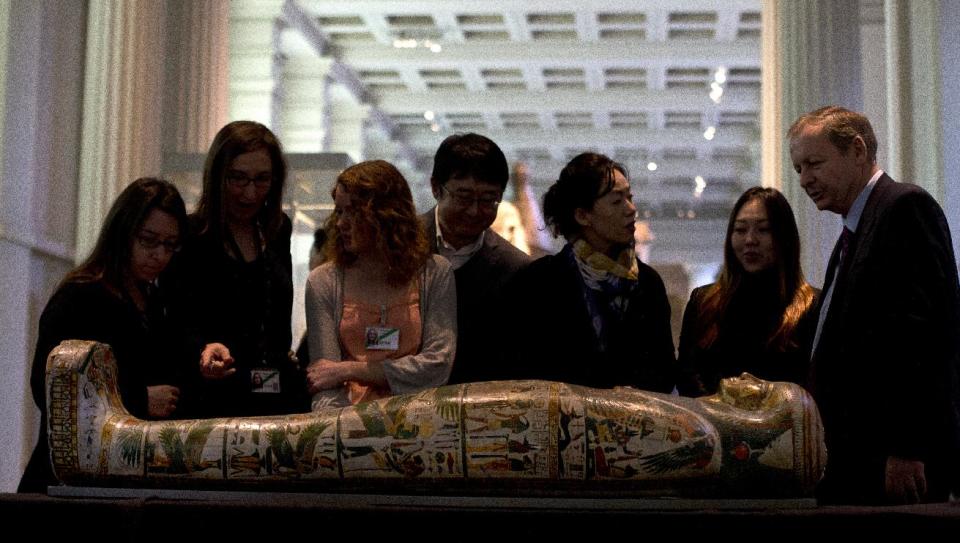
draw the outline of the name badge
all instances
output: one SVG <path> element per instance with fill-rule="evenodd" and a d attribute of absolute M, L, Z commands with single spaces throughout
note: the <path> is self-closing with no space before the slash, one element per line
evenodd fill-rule
<path fill-rule="evenodd" d="M 255 368 L 251 370 L 250 378 L 251 380 L 251 391 L 257 393 L 281 393 L 279 370 L 271 368 Z"/>
<path fill-rule="evenodd" d="M 366 337 L 365 346 L 367 350 L 398 350 L 399 346 L 399 338 L 400 332 L 398 328 L 393 328 L 377 326 L 370 326 L 366 328 Z"/>

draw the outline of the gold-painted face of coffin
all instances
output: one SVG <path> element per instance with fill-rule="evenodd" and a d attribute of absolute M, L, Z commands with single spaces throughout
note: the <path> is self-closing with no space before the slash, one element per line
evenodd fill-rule
<path fill-rule="evenodd" d="M 770 388 L 769 383 L 744 372 L 741 376 L 721 379 L 718 389 L 718 394 L 724 402 L 741 409 L 750 410 L 757 410 L 767 406 L 770 395 Z"/>

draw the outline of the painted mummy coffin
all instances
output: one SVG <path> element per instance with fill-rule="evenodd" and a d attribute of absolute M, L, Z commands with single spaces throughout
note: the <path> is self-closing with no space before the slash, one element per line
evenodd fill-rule
<path fill-rule="evenodd" d="M 230 489 L 271 488 L 310 490 L 426 488 L 440 492 L 476 489 L 480 491 L 636 492 L 645 495 L 705 497 L 808 497 L 821 476 L 826 457 L 819 414 L 810 396 L 795 384 L 763 381 L 748 375 L 723 381 L 717 395 L 694 399 L 623 388 L 602 390 L 546 381 L 485 382 L 441 387 L 346 407 L 288 416 L 162 421 L 142 421 L 125 411 L 117 391 L 116 368 L 110 346 L 86 341 L 66 341 L 49 355 L 47 372 L 49 441 L 53 466 L 58 479 L 70 485 Z"/>

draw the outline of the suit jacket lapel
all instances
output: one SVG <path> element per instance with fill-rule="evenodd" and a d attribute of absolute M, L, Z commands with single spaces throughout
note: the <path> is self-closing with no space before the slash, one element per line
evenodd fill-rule
<path fill-rule="evenodd" d="M 484 242 L 482 247 L 474 257 L 482 256 L 483 262 L 487 265 L 491 265 L 498 262 L 499 254 L 499 246 L 501 241 L 493 231 L 488 228 L 484 234 Z"/>
<path fill-rule="evenodd" d="M 820 339 L 817 346 L 817 351 L 830 340 L 826 337 L 828 330 L 834 328 L 832 322 L 844 315 L 849 301 L 847 294 L 856 283 L 858 278 L 856 274 L 851 273 L 866 256 L 872 241 L 879 203 L 884 199 L 886 190 L 893 181 L 885 173 L 877 181 L 864 207 L 857 229 L 849 243 L 848 250 L 843 262 L 839 262 L 840 245 L 838 240 L 831 257 L 827 273 L 827 281 L 822 292 L 826 293 L 832 282 L 831 304 L 825 317 Z"/>
<path fill-rule="evenodd" d="M 875 230 L 874 226 L 878 218 L 878 210 L 880 202 L 887 198 L 886 191 L 894 181 L 884 173 L 878 180 L 865 205 L 853 239 L 851 240 L 849 261 L 853 263 L 858 262 L 866 256 L 866 249 L 871 246 Z"/>

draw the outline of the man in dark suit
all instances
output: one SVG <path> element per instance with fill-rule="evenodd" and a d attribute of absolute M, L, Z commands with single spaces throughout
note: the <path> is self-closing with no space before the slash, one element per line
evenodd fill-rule
<path fill-rule="evenodd" d="M 869 121 L 862 115 L 833 105 L 801 116 L 788 131 L 791 158 L 803 188 L 819 209 L 842 215 L 845 228 L 828 264 L 811 364 L 810 387 L 822 414 L 828 450 L 827 472 L 817 491 L 823 503 L 910 503 L 948 499 L 960 452 L 960 358 L 957 338 L 960 325 L 960 289 L 949 229 L 941 206 L 919 186 L 892 181 L 876 164 L 877 142 Z"/>
<path fill-rule="evenodd" d="M 505 319 L 501 294 L 504 284 L 520 269 L 530 262 L 529 257 L 490 229 L 509 177 L 509 171 L 505 156 L 496 144 L 484 136 L 470 133 L 452 135 L 445 139 L 436 152 L 430 184 L 438 205 L 421 216 L 434 252 L 446 257 L 454 267 L 457 292 L 458 330 L 457 352 L 449 384 L 497 379 L 500 374 L 497 369 L 504 359 L 500 349 L 503 326 Z"/>

